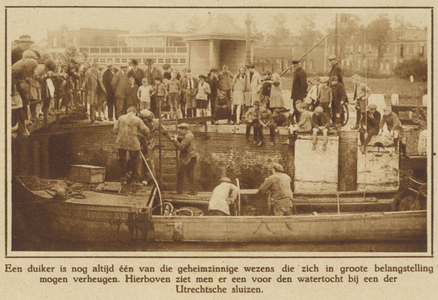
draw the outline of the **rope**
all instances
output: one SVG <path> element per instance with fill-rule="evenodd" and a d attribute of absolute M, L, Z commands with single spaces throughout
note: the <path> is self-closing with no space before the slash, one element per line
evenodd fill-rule
<path fill-rule="evenodd" d="M 141 157 L 142 157 L 144 162 L 154 181 L 156 185 L 156 187 L 158 191 L 160 203 L 161 209 L 161 215 L 163 215 L 163 203 L 161 191 L 157 181 L 146 160 L 142 152 L 140 150 Z"/>

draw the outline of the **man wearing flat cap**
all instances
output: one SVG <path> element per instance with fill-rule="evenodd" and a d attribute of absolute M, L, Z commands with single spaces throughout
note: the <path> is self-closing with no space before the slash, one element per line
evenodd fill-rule
<path fill-rule="evenodd" d="M 177 193 L 182 193 L 184 185 L 184 178 L 186 178 L 187 182 L 186 186 L 188 186 L 189 194 L 193 195 L 197 194 L 195 187 L 195 180 L 194 171 L 197 160 L 198 154 L 196 150 L 195 141 L 193 133 L 188 130 L 188 124 L 182 123 L 177 126 L 178 134 L 171 137 L 171 141 L 172 140 L 176 149 L 180 151 L 177 175 Z"/>
<path fill-rule="evenodd" d="M 360 150 L 364 155 L 366 151 L 366 147 L 370 141 L 373 136 L 377 136 L 379 133 L 379 129 L 381 118 L 381 114 L 377 110 L 377 104 L 369 104 L 367 108 L 367 112 L 366 117 L 361 119 L 361 130 L 359 130 L 360 134 L 361 147 Z M 365 139 L 365 130 L 363 127 L 366 122 L 366 128 L 367 136 Z"/>
<path fill-rule="evenodd" d="M 120 69 L 114 76 L 111 83 L 112 89 L 115 95 L 116 113 L 116 119 L 125 114 L 126 114 L 126 104 L 129 82 L 127 74 L 128 67 L 128 63 L 122 63 Z"/>
<path fill-rule="evenodd" d="M 116 112 L 115 105 L 115 96 L 114 91 L 111 84 L 116 72 L 115 67 L 114 69 L 112 61 L 109 61 L 107 65 L 107 70 L 104 72 L 102 81 L 107 92 L 107 97 L 108 115 L 109 121 L 113 121 L 114 113 Z"/>
<path fill-rule="evenodd" d="M 234 202 L 237 197 L 238 193 L 238 189 L 231 181 L 229 177 L 225 177 L 220 180 L 220 184 L 214 188 L 209 204 L 208 211 L 210 216 L 230 216 L 230 210 L 229 205 Z"/>
<path fill-rule="evenodd" d="M 299 59 L 292 59 L 293 69 L 293 80 L 292 87 L 291 98 L 293 102 L 293 108 L 294 110 L 292 116 L 292 121 L 295 117 L 295 122 L 298 122 L 299 117 L 299 113 L 296 106 L 296 102 L 299 100 L 304 101 L 307 95 L 308 84 L 307 81 L 307 75 L 301 66 Z"/>
<path fill-rule="evenodd" d="M 283 166 L 277 163 L 273 163 L 273 174 L 266 179 L 257 192 L 257 194 L 265 194 L 270 190 L 270 201 L 273 205 L 273 211 L 269 213 L 276 216 L 290 216 L 292 213 L 292 204 L 293 194 L 291 188 L 292 178 L 285 173 Z"/>
<path fill-rule="evenodd" d="M 336 76 L 338 79 L 338 83 L 344 84 L 343 81 L 343 72 L 338 62 L 338 59 L 336 55 L 330 55 L 327 59 L 329 62 L 331 66 L 331 69 L 329 74 L 329 78 L 333 77 L 331 76 Z"/>
<path fill-rule="evenodd" d="M 12 65 L 22 59 L 24 50 L 25 51 L 31 49 L 31 45 L 34 43 L 29 35 L 21 35 L 19 39 L 19 40 L 14 41 L 18 44 L 12 49 L 11 57 L 12 63 Z"/>

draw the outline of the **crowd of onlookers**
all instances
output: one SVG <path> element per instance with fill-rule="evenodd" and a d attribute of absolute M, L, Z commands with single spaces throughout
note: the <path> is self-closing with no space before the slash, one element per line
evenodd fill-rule
<path fill-rule="evenodd" d="M 293 110 L 286 109 L 282 91 L 280 74 L 266 70 L 261 74 L 257 72 L 253 63 L 249 62 L 239 68 L 237 74 L 232 74 L 227 65 L 223 65 L 221 70 L 212 68 L 207 75 L 194 76 L 190 69 L 184 68 L 181 72 L 164 63 L 161 70 L 154 65 L 155 59 L 146 59 L 146 69 L 140 68 L 138 60 L 132 59 L 127 63 L 122 63 L 119 70 L 110 62 L 105 69 L 97 63 L 89 63 L 87 53 L 81 52 L 73 45 L 68 45 L 65 50 L 54 57 L 48 53 L 40 53 L 30 48 L 33 42 L 29 36 L 22 35 L 12 50 L 12 126 L 20 136 L 28 136 L 27 127 L 29 122 L 46 119 L 49 114 L 67 113 L 72 108 L 88 112 L 91 123 L 107 120 L 112 121 L 127 113 L 128 107 L 135 107 L 137 111 L 148 109 L 156 115 L 171 119 L 176 118 L 211 117 L 211 124 L 218 124 L 221 119 L 231 124 L 246 123 L 246 138 L 249 142 L 251 127 L 254 133 L 254 143 L 260 147 L 263 143 L 263 127 L 269 128 L 271 145 L 275 145 L 275 134 L 278 130 L 277 126 L 287 126 L 289 130 L 288 144 L 292 147 L 299 133 L 308 132 L 313 133 L 313 150 L 315 149 L 318 131 L 323 134 L 323 150 L 326 150 L 328 131 L 332 128 L 338 131 L 345 120 L 345 105 L 348 100 L 343 81 L 342 70 L 335 55 L 330 56 L 329 61 L 332 66 L 328 77 L 308 79 L 299 59 L 292 59 L 293 76 L 291 95 Z M 352 129 L 361 132 L 362 153 L 372 136 L 379 133 L 385 118 L 380 118 L 373 105 L 368 106 L 367 100 L 371 91 L 361 80 L 360 76 L 354 75 L 352 79 L 354 86 L 354 95 L 352 100 L 356 103 L 357 119 L 356 124 Z M 398 139 L 403 137 L 402 129 L 396 115 L 391 112 L 393 122 L 389 121 L 394 127 L 390 129 L 397 145 Z"/>

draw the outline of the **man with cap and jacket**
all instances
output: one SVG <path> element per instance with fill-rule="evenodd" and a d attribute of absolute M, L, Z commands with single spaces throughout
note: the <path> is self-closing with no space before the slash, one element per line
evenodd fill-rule
<path fill-rule="evenodd" d="M 113 129 L 113 133 L 117 134 L 116 145 L 118 149 L 119 155 L 120 168 L 122 176 L 121 179 L 122 183 L 126 182 L 129 176 L 129 172 L 132 172 L 131 180 L 135 183 L 137 183 L 141 180 L 140 169 L 141 164 L 140 157 L 140 152 L 141 148 L 140 141 L 140 137 L 149 135 L 150 131 L 140 118 L 135 115 L 137 111 L 135 107 L 129 107 L 126 114 L 121 116 L 116 122 Z M 129 154 L 129 161 L 127 161 L 126 154 Z"/>
<path fill-rule="evenodd" d="M 178 134 L 171 137 L 171 141 L 172 140 L 176 149 L 180 151 L 177 175 L 177 193 L 183 193 L 183 188 L 184 178 L 188 179 L 187 180 L 187 185 L 189 190 L 189 194 L 196 195 L 194 171 L 197 160 L 198 154 L 196 150 L 195 140 L 193 133 L 188 130 L 188 124 L 182 123 L 177 126 L 178 130 Z"/>
<path fill-rule="evenodd" d="M 292 114 L 292 121 L 295 116 L 295 122 L 298 122 L 299 113 L 296 107 L 296 102 L 299 100 L 304 101 L 307 95 L 308 84 L 307 79 L 307 75 L 301 66 L 299 58 L 292 60 L 293 68 L 293 80 L 292 87 L 291 98 L 293 102 L 293 108 L 294 110 Z"/>
<path fill-rule="evenodd" d="M 128 75 L 127 77 L 128 64 L 123 63 L 120 69 L 114 76 L 111 83 L 112 89 L 114 91 L 116 108 L 116 119 L 125 114 L 127 109 L 126 106 L 127 92 L 129 84 Z"/>
<path fill-rule="evenodd" d="M 329 74 L 329 78 L 333 77 L 331 76 L 336 76 L 338 80 L 338 83 L 344 84 L 343 81 L 343 72 L 338 62 L 338 59 L 336 55 L 330 55 L 327 59 L 329 62 L 331 66 L 331 69 Z"/>
<path fill-rule="evenodd" d="M 230 216 L 230 210 L 229 205 L 234 202 L 237 197 L 238 193 L 238 189 L 231 181 L 229 177 L 225 177 L 220 180 L 220 185 L 216 186 L 212 193 L 209 203 L 208 210 L 208 214 L 211 216 Z"/>
<path fill-rule="evenodd" d="M 266 194 L 269 190 L 270 194 L 270 199 L 269 204 L 273 203 L 273 211 L 271 214 L 278 216 L 288 216 L 292 215 L 292 205 L 293 194 L 291 188 L 291 184 L 292 180 L 291 177 L 284 173 L 284 167 L 277 163 L 273 163 L 273 174 L 266 179 L 257 192 L 257 194 Z M 272 205 L 268 205 L 271 207 Z"/>
<path fill-rule="evenodd" d="M 107 70 L 104 72 L 102 82 L 103 80 L 103 85 L 104 85 L 107 92 L 107 97 L 108 115 L 109 121 L 113 121 L 114 113 L 116 112 L 115 101 L 115 96 L 114 91 L 112 87 L 112 79 L 113 79 L 116 72 L 115 67 L 114 69 L 113 65 L 111 60 L 107 65 Z"/>

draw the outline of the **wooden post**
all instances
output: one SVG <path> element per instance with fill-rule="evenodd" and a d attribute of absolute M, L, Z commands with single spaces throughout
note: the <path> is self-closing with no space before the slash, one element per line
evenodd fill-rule
<path fill-rule="evenodd" d="M 338 174 L 338 191 L 357 191 L 357 175 L 358 171 L 357 167 L 358 139 L 358 135 L 357 131 L 340 131 L 339 144 L 339 154 L 338 167 L 339 165 Z"/>

